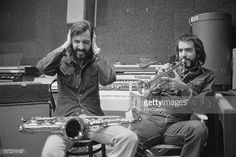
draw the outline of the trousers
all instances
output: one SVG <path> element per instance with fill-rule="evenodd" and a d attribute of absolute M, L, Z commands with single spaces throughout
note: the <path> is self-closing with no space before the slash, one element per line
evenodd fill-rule
<path fill-rule="evenodd" d="M 204 123 L 197 120 L 182 120 L 172 117 L 165 117 L 154 115 L 147 115 L 142 117 L 142 121 L 138 122 L 139 124 L 133 125 L 133 131 L 137 134 L 140 141 L 140 146 L 145 149 L 150 148 L 158 144 L 170 144 L 182 146 L 182 150 L 180 156 L 183 157 L 199 157 L 205 146 L 207 141 L 208 135 L 208 129 Z M 143 152 L 138 152 L 144 150 L 138 148 L 136 156 L 140 156 L 137 154 L 143 154 Z"/>
<path fill-rule="evenodd" d="M 111 150 L 108 154 L 107 153 L 108 157 L 131 157 L 135 156 L 136 151 L 138 144 L 138 138 L 136 134 L 130 130 L 122 126 L 116 125 L 118 126 L 111 126 L 103 128 L 97 132 L 92 132 L 92 131 L 88 133 L 88 138 L 91 140 L 97 141 L 97 142 L 108 145 L 113 147 L 112 152 Z M 73 142 L 69 141 L 64 138 L 64 136 L 57 134 L 51 134 L 47 139 L 43 148 L 42 153 L 42 157 L 64 157 L 66 152 L 73 144 Z"/>

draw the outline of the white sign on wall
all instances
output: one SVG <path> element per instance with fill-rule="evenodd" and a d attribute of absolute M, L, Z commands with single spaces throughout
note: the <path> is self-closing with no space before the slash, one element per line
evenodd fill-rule
<path fill-rule="evenodd" d="M 85 17 L 85 0 L 67 0 L 67 23 L 72 23 L 83 20 Z"/>

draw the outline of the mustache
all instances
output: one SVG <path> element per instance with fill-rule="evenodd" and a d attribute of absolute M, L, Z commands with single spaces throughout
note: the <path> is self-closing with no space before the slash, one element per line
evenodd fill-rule
<path fill-rule="evenodd" d="M 185 62 L 188 61 L 192 62 L 193 61 L 185 56 L 181 58 L 180 59 L 180 60 Z"/>
<path fill-rule="evenodd" d="M 188 58 L 187 57 L 187 56 L 184 56 L 180 59 L 185 61 L 187 60 L 191 60 Z"/>
<path fill-rule="evenodd" d="M 85 53 L 89 52 L 85 49 L 82 49 L 76 48 L 75 51 L 80 51 Z"/>

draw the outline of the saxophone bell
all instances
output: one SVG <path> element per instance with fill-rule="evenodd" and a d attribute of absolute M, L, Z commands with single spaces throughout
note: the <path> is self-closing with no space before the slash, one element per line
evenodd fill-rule
<path fill-rule="evenodd" d="M 66 139 L 72 141 L 78 141 L 84 138 L 86 128 L 85 130 L 85 124 L 83 120 L 79 117 L 70 117 L 67 121 L 63 127 L 64 127 L 63 130 L 63 134 Z"/>
<path fill-rule="evenodd" d="M 19 126 L 18 127 L 18 131 L 20 131 L 22 133 L 51 133 L 62 134 L 65 138 L 66 139 L 72 141 L 78 141 L 84 138 L 86 131 L 85 123 L 83 119 L 77 116 L 72 116 L 74 117 L 36 117 L 26 118 L 22 118 Z"/>

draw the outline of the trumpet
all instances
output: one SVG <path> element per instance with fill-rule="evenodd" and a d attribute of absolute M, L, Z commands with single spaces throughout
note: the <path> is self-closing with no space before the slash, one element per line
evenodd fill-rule
<path fill-rule="evenodd" d="M 119 116 L 82 116 L 84 117 L 76 116 L 72 116 L 68 117 L 40 117 L 22 118 L 19 126 L 18 130 L 23 133 L 51 133 L 62 134 L 67 140 L 74 141 L 78 141 L 83 139 L 89 131 L 99 130 L 108 126 L 116 125 L 129 124 L 130 124 L 136 121 L 134 119 L 126 118 L 122 118 Z"/>
<path fill-rule="evenodd" d="M 180 76 L 184 71 L 184 65 L 185 59 L 184 59 L 179 62 L 175 62 L 175 64 L 170 68 L 166 70 L 166 71 L 156 75 L 154 78 L 146 82 L 142 81 L 141 80 L 138 84 L 138 92 L 143 96 L 148 96 L 149 94 L 154 92 L 157 93 L 161 92 L 163 86 L 168 82 L 161 79 L 164 77 L 168 77 L 173 71 L 173 70 L 178 69 Z"/>

